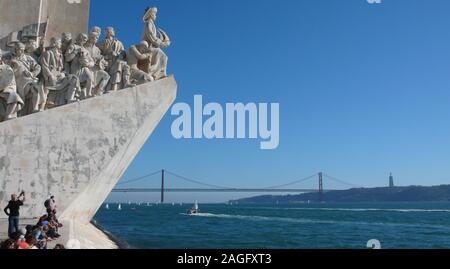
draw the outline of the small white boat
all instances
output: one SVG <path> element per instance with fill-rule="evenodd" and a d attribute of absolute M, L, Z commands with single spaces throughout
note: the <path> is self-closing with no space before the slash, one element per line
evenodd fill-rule
<path fill-rule="evenodd" d="M 108 210 L 110 209 L 109 204 L 106 204 L 105 209 Z"/>
<path fill-rule="evenodd" d="M 195 215 L 199 213 L 200 212 L 199 209 L 198 202 L 196 201 L 193 207 L 189 210 L 188 209 L 188 213 L 187 211 L 188 215 Z"/>
<path fill-rule="evenodd" d="M 118 206 L 118 210 L 121 211 L 122 209 L 122 207 L 120 203 Z"/>

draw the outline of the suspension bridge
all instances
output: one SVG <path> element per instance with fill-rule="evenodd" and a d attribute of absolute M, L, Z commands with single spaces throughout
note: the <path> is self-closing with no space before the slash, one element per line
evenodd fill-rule
<path fill-rule="evenodd" d="M 325 192 L 338 190 L 340 189 L 324 189 L 324 178 L 347 186 L 351 188 L 360 188 L 362 187 L 347 182 L 321 172 L 314 174 L 310 176 L 280 185 L 266 187 L 264 188 L 235 188 L 210 184 L 180 175 L 167 170 L 159 170 L 152 173 L 139 177 L 124 181 L 118 183 L 116 188 L 111 192 L 116 193 L 161 193 L 161 203 L 164 203 L 165 197 L 165 193 L 217 193 L 221 192 L 230 193 L 312 193 L 317 192 L 321 198 Z M 157 188 L 122 188 L 121 186 L 146 180 L 159 174 L 161 181 L 161 186 Z M 180 179 L 186 182 L 192 183 L 202 187 L 196 188 L 167 188 L 167 179 L 172 178 Z M 293 188 L 292 186 L 309 181 L 314 179 L 318 180 L 318 188 Z"/>

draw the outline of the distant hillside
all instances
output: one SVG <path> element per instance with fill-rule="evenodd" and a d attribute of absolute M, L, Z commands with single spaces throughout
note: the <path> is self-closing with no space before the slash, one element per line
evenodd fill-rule
<path fill-rule="evenodd" d="M 422 202 L 445 201 L 450 201 L 450 185 L 443 185 L 428 187 L 416 186 L 387 188 L 361 188 L 342 191 L 331 191 L 323 194 L 323 202 Z M 269 196 L 271 195 L 253 197 L 237 200 L 231 202 L 246 203 L 300 203 L 309 201 L 314 202 L 319 202 L 319 193 L 304 193 L 306 194 L 278 196 Z"/>

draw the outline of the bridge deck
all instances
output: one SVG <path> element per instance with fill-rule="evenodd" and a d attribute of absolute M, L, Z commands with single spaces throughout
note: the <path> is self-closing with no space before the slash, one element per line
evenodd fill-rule
<path fill-rule="evenodd" d="M 190 193 L 199 192 L 217 192 L 240 193 L 307 193 L 318 192 L 318 189 L 249 189 L 244 188 L 240 189 L 236 189 L 232 188 L 228 189 L 216 189 L 194 188 L 169 188 L 164 190 L 164 192 L 192 192 Z M 111 192 L 120 193 L 146 193 L 153 192 L 157 193 L 161 192 L 161 188 L 142 188 L 136 189 L 131 188 L 129 189 L 115 189 Z M 329 190 L 324 190 L 324 192 L 331 191 Z"/>

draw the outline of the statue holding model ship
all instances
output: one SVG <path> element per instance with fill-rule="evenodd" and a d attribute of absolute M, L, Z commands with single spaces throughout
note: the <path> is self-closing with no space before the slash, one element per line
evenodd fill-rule
<path fill-rule="evenodd" d="M 144 34 L 142 40 L 147 42 L 150 46 L 149 50 L 152 56 L 146 64 L 142 69 L 146 72 L 151 74 L 155 79 L 163 78 L 167 76 L 167 70 L 168 58 L 162 49 L 170 46 L 171 42 L 169 36 L 162 30 L 157 28 L 155 23 L 157 16 L 158 9 L 155 7 L 151 7 L 146 10 L 143 20 L 145 25 L 144 30 Z"/>
<path fill-rule="evenodd" d="M 0 112 L 0 121 L 11 119 L 17 116 L 25 116 L 56 107 L 109 93 L 167 77 L 168 56 L 162 50 L 171 45 L 170 39 L 164 31 L 156 27 L 157 8 L 150 7 L 145 10 L 143 18 L 144 24 L 144 32 L 141 42 L 137 45 L 132 46 L 126 51 L 121 41 L 117 38 L 115 29 L 111 27 L 105 28 L 105 36 L 102 42 L 98 42 L 101 34 L 101 29 L 96 25 L 89 34 L 80 33 L 72 40 L 72 33 L 63 32 L 56 36 L 48 37 L 47 27 L 52 23 L 51 18 L 47 18 L 45 26 L 36 27 L 36 34 L 30 34 L 30 29 L 26 33 L 17 34 L 18 40 L 10 40 L 7 47 L 10 51 L 2 52 L 4 60 L 3 64 L 11 67 L 14 72 L 15 85 L 9 84 L 10 91 L 17 92 L 21 99 L 16 99 L 12 93 L 9 101 L 4 98 L 0 99 L 3 108 Z M 3 84 L 8 84 L 11 78 L 3 74 L 0 78 Z"/>

